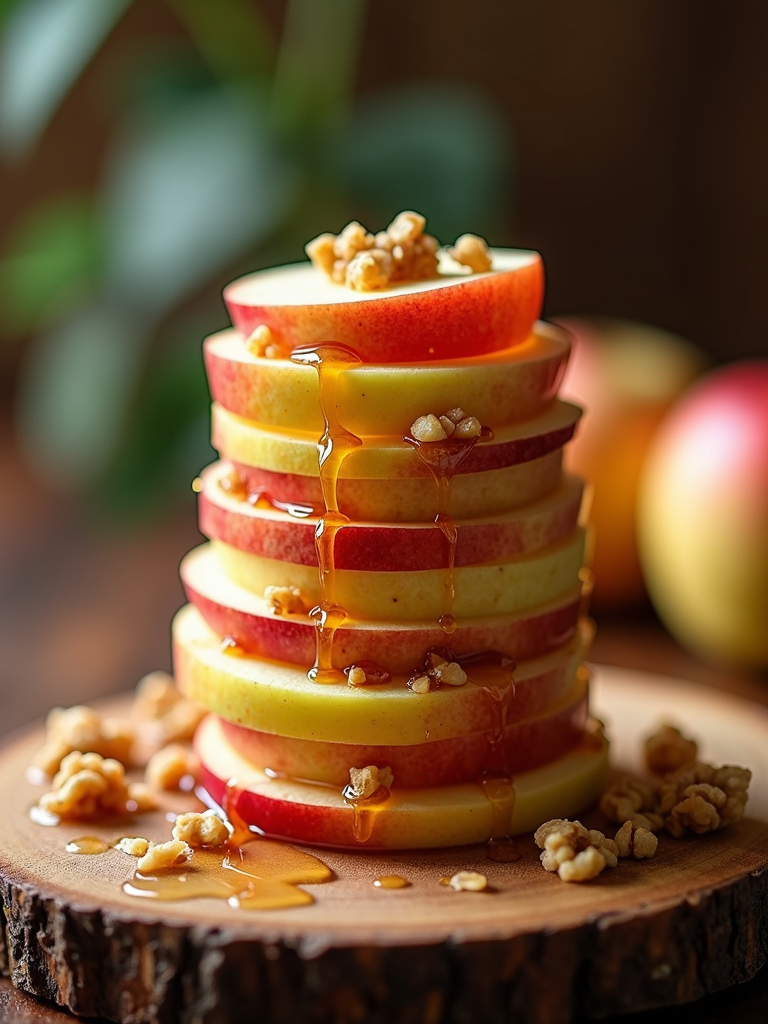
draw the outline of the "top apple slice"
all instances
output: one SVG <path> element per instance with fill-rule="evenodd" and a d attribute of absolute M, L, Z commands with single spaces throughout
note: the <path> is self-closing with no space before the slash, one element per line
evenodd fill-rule
<path fill-rule="evenodd" d="M 463 274 L 452 260 L 442 260 L 440 277 L 397 285 L 382 291 L 356 292 L 332 282 L 309 263 L 296 264 L 253 273 L 230 284 L 224 291 L 224 300 L 235 327 L 247 338 L 259 325 L 267 325 L 289 349 L 331 342 L 351 347 L 365 363 L 392 363 L 453 359 L 493 352 L 525 341 L 541 311 L 543 296 L 543 266 L 539 254 L 533 251 L 492 249 L 493 269 L 483 273 Z"/>

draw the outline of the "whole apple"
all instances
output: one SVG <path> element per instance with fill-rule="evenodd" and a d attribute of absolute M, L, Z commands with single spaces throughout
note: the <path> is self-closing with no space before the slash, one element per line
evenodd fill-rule
<path fill-rule="evenodd" d="M 661 419 L 677 397 L 708 364 L 704 353 L 691 343 L 678 336 L 647 325 L 626 320 L 598 318 L 558 317 L 558 322 L 573 334 L 573 349 L 559 395 L 584 407 L 585 411 L 574 441 L 566 447 L 565 462 L 567 470 L 585 479 L 593 487 L 589 519 L 596 533 L 592 565 L 595 575 L 594 605 L 603 609 L 636 604 L 646 597 L 637 549 L 635 515 L 639 478 L 648 446 Z"/>
<path fill-rule="evenodd" d="M 672 409 L 657 432 L 648 455 L 641 482 L 638 511 L 640 556 L 649 592 L 656 609 L 668 628 L 684 645 L 715 660 L 744 667 L 768 666 L 768 359 L 737 363 L 713 371 L 692 388 Z"/>

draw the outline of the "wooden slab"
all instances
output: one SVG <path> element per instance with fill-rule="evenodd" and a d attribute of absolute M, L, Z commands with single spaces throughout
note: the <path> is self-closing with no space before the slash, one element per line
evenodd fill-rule
<path fill-rule="evenodd" d="M 11 975 L 16 986 L 84 1014 L 128 1022 L 159 1021 L 236 1022 L 390 1022 L 507 1021 L 556 1024 L 578 1014 L 600 1016 L 684 1002 L 751 977 L 768 959 L 768 710 L 737 698 L 681 682 L 610 669 L 596 671 L 595 708 L 608 722 L 620 767 L 634 767 L 639 737 L 662 719 L 673 719 L 701 738 L 704 758 L 747 764 L 755 773 L 748 819 L 729 831 L 682 842 L 663 837 L 656 858 L 648 862 L 625 862 L 586 885 L 567 885 L 541 869 L 533 841 L 520 840 L 521 860 L 507 865 L 491 862 L 483 847 L 389 855 L 315 851 L 335 872 L 335 881 L 306 887 L 316 902 L 287 910 L 243 911 L 210 899 L 171 903 L 142 900 L 121 891 L 135 863 L 115 850 L 97 857 L 67 854 L 65 843 L 87 832 L 112 840 L 125 833 L 168 839 L 169 826 L 162 813 L 142 816 L 130 828 L 65 825 L 45 829 L 27 815 L 40 790 L 25 779 L 25 769 L 42 736 L 38 729 L 9 744 L 0 756 L 0 820 L 3 824 L 0 872 Z M 487 874 L 491 892 L 459 894 L 439 884 L 441 878 L 464 868 Z M 411 887 L 396 892 L 373 888 L 375 877 L 393 872 L 409 879 Z M 165 811 L 185 809 L 191 798 L 170 798 Z"/>

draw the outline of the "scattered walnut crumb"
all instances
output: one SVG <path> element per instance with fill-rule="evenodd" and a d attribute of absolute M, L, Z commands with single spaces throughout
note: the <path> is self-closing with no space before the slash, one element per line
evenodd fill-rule
<path fill-rule="evenodd" d="M 420 674 L 408 680 L 408 687 L 415 693 L 422 694 L 430 692 L 431 688 L 431 680 L 428 674 Z"/>
<path fill-rule="evenodd" d="M 355 687 L 365 685 L 367 678 L 365 670 L 359 666 L 354 665 L 349 668 L 347 676 L 348 685 Z"/>
<path fill-rule="evenodd" d="M 583 881 L 597 876 L 606 867 L 615 867 L 618 861 L 616 843 L 597 830 L 588 830 L 579 822 L 566 819 L 553 819 L 540 826 L 533 838 L 542 851 L 540 859 L 545 870 L 558 873 L 562 881 Z"/>
<path fill-rule="evenodd" d="M 659 831 L 663 826 L 663 819 L 656 811 L 657 788 L 655 784 L 637 776 L 628 774 L 619 778 L 605 790 L 600 800 L 600 810 L 611 821 L 620 824 L 630 820 L 634 826 L 644 828 L 650 831 Z"/>
<path fill-rule="evenodd" d="M 163 790 L 178 790 L 183 779 L 196 776 L 199 770 L 199 761 L 189 746 L 178 743 L 173 743 L 162 748 L 152 755 L 145 769 L 145 781 L 150 785 Z"/>
<path fill-rule="evenodd" d="M 33 764 L 51 778 L 59 769 L 63 758 L 74 751 L 91 751 L 99 754 L 103 757 L 118 760 L 125 765 L 130 764 L 135 737 L 135 729 L 131 721 L 106 717 L 92 707 L 79 705 L 64 709 L 59 707 L 52 709 L 47 716 L 45 742 L 33 757 Z"/>
<path fill-rule="evenodd" d="M 482 891 L 486 889 L 487 885 L 487 879 L 485 875 L 477 872 L 465 870 L 458 872 L 451 877 L 448 884 L 456 891 Z"/>
<path fill-rule="evenodd" d="M 438 418 L 431 413 L 420 416 L 411 424 L 410 431 L 412 437 L 421 442 L 433 442 L 446 439 L 448 435 L 445 429 Z"/>
<path fill-rule="evenodd" d="M 103 757 L 95 752 L 72 751 L 63 758 L 59 770 L 53 778 L 51 791 L 45 793 L 40 797 L 39 805 L 44 811 L 62 818 L 91 819 L 105 815 L 124 813 L 128 811 L 131 791 L 125 776 L 124 766 L 117 760 Z"/>
<path fill-rule="evenodd" d="M 335 282 L 360 291 L 381 290 L 395 283 L 433 278 L 438 274 L 437 240 L 424 232 L 425 218 L 417 213 L 406 211 L 397 216 L 386 230 L 373 234 L 355 220 L 347 225 L 338 236 L 328 233 L 322 234 L 305 245 L 305 250 L 313 265 Z"/>
<path fill-rule="evenodd" d="M 266 586 L 263 596 L 276 615 L 289 614 L 304 614 L 307 610 L 307 605 L 299 588 L 294 586 L 272 586 Z"/>
<path fill-rule="evenodd" d="M 663 776 L 686 767 L 696 762 L 698 754 L 698 745 L 695 740 L 685 737 L 677 727 L 664 723 L 655 732 L 645 740 L 644 747 L 645 760 L 649 771 L 656 775 Z"/>
<path fill-rule="evenodd" d="M 350 782 L 343 793 L 348 799 L 357 800 L 365 800 L 370 798 L 380 790 L 390 790 L 393 784 L 393 771 L 388 767 L 379 768 L 375 766 L 368 766 L 361 768 L 350 768 L 349 772 Z"/>
<path fill-rule="evenodd" d="M 176 687 L 172 676 L 162 671 L 155 671 L 142 678 L 137 686 L 132 708 L 132 715 L 138 726 L 140 735 L 146 743 L 159 748 L 169 743 L 191 741 L 196 728 L 206 713 L 199 705 L 181 695 Z"/>
<path fill-rule="evenodd" d="M 285 358 L 289 355 L 289 351 L 283 340 L 268 325 L 258 325 L 245 342 L 248 352 L 257 357 L 272 358 Z"/>
<path fill-rule="evenodd" d="M 492 260 L 486 241 L 480 237 L 472 234 L 464 234 L 458 238 L 454 246 L 448 249 L 448 254 L 459 263 L 468 267 L 474 273 L 486 272 L 492 269 Z"/>
<path fill-rule="evenodd" d="M 440 684 L 444 684 L 455 687 L 464 685 L 468 678 L 466 673 L 457 662 L 446 662 L 436 665 L 432 673 L 435 680 Z"/>
<path fill-rule="evenodd" d="M 146 838 L 140 837 L 123 837 L 115 844 L 115 848 L 125 853 L 138 858 L 144 856 L 148 851 L 150 844 Z"/>
<path fill-rule="evenodd" d="M 418 417 L 410 426 L 410 434 L 416 440 L 423 443 L 441 441 L 449 437 L 466 440 L 480 436 L 482 432 L 482 426 L 476 417 L 468 415 L 459 407 L 439 415 L 428 413 Z"/>
<path fill-rule="evenodd" d="M 163 870 L 184 865 L 193 855 L 192 848 L 185 842 L 177 839 L 173 839 L 167 842 L 158 844 L 150 843 L 147 852 L 138 860 L 137 869 L 142 874 L 151 874 L 159 870 Z"/>
<path fill-rule="evenodd" d="M 172 833 L 174 839 L 185 842 L 191 847 L 202 847 L 209 848 L 221 846 L 229 837 L 229 831 L 223 820 L 212 810 L 208 810 L 202 813 L 190 812 L 177 816 Z"/>
<path fill-rule="evenodd" d="M 615 841 L 619 858 L 627 858 L 631 856 L 637 859 L 647 859 L 653 857 L 658 847 L 658 837 L 651 831 L 642 827 L 637 827 L 629 820 L 616 832 Z"/>
<path fill-rule="evenodd" d="M 698 762 L 666 777 L 660 788 L 657 809 L 664 818 L 665 826 L 670 835 L 679 838 L 689 832 L 701 834 L 728 826 L 741 819 L 748 796 L 748 789 L 752 774 L 750 770 L 737 766 L 727 765 L 720 767 L 705 763 Z"/>

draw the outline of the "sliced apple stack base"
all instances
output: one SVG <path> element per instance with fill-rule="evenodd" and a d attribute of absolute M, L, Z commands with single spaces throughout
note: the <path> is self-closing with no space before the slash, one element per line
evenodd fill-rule
<path fill-rule="evenodd" d="M 263 833 L 309 843 L 394 849 L 466 844 L 535 829 L 545 818 L 576 815 L 599 795 L 607 771 L 607 742 L 588 717 L 589 681 L 583 665 L 593 628 L 583 616 L 582 580 L 588 539 L 580 523 L 582 482 L 562 473 L 563 446 L 573 437 L 581 411 L 556 398 L 570 345 L 565 331 L 535 322 L 541 306 L 541 264 L 537 254 L 493 252 L 495 271 L 395 286 L 378 294 L 356 293 L 326 282 L 308 265 L 260 273 L 231 285 L 224 295 L 236 328 L 206 340 L 205 355 L 213 399 L 213 440 L 222 460 L 202 473 L 199 527 L 210 542 L 187 555 L 180 571 L 190 603 L 174 620 L 174 658 L 178 687 L 210 712 L 195 740 L 210 795 Z M 328 575 L 319 573 L 315 536 L 326 512 L 318 465 L 318 444 L 323 422 L 314 367 L 251 354 L 247 335 L 265 325 L 287 352 L 305 344 L 342 344 L 356 351 L 362 362 L 334 373 L 331 417 L 362 440 L 338 465 L 337 507 L 349 520 L 334 537 L 331 596 L 347 613 L 334 636 L 330 663 L 340 672 L 364 671 L 360 685 L 314 682 L 307 676 L 317 651 L 317 630 L 309 608 L 328 600 Z M 437 488 L 421 455 L 405 438 L 415 418 L 460 407 L 488 428 L 444 486 L 445 507 L 438 507 Z M 467 681 L 454 687 L 434 680 L 425 693 L 411 686 L 432 650 L 464 667 Z M 389 769 L 394 781 L 373 802 L 343 795 L 352 768 Z M 272 587 L 298 591 L 296 608 L 285 609 L 267 597 Z M 446 514 L 456 532 L 452 549 L 444 526 Z M 438 622 L 448 613 L 456 627 L 446 633 Z"/>

